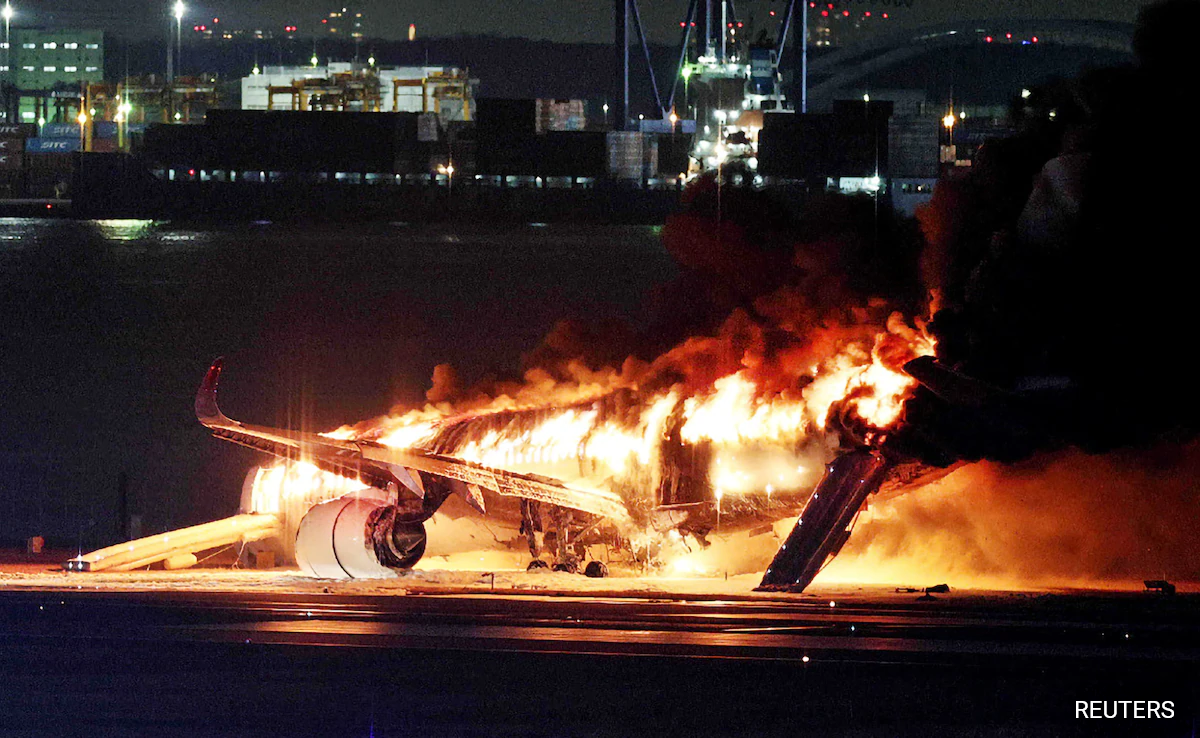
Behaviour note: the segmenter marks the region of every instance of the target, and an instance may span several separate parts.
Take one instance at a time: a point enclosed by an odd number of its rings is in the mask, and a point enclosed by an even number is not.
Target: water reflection
[[[103,238],[116,241],[127,241],[134,240],[148,236],[156,224],[154,220],[136,219],[102,219],[92,221]]]

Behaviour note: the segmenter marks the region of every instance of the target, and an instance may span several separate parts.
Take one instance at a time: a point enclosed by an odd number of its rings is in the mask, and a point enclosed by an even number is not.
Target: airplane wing
[[[485,488],[501,495],[519,497],[577,510],[622,522],[629,519],[628,511],[620,497],[610,492],[575,488],[549,477],[511,472],[443,455],[388,447],[375,442],[333,439],[318,434],[244,424],[226,417],[217,404],[217,387],[224,360],[218,357],[213,363],[200,386],[195,399],[196,418],[217,437],[282,458],[310,463],[325,471],[360,480],[373,487],[398,493],[403,489],[418,498],[425,497],[418,470],[459,484],[450,484],[473,508],[486,513],[479,488]]]

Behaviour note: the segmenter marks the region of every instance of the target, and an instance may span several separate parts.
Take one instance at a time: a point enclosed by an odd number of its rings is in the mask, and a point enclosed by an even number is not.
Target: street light
[[[173,7],[173,15],[176,21],[176,49],[177,65],[180,72],[182,72],[182,54],[181,25],[182,19],[185,13],[185,6],[182,0],[176,0]]]
[[[690,66],[684,66],[681,75],[683,79],[685,87],[685,111],[690,108],[689,83],[690,77],[692,73],[692,70]]]
[[[953,129],[958,120],[952,108],[942,119],[942,124],[946,129],[948,133],[948,141],[950,146],[953,147]]]
[[[438,173],[441,174],[447,178],[448,194],[452,197],[453,189],[453,177],[455,170],[452,161],[444,165],[439,165],[437,168]]]
[[[11,60],[10,25],[14,12],[10,2],[6,1],[1,13],[3,17],[5,26],[5,39],[4,37],[5,51],[4,63],[5,79],[9,78],[11,74]]]
[[[81,111],[77,116],[77,120],[80,126],[81,140],[81,151],[86,151],[86,127],[88,120],[88,116],[86,112]]]
[[[118,106],[118,112],[116,118],[118,125],[118,148],[123,151],[126,150],[126,142],[128,134],[128,124],[133,107],[127,100],[122,100]]]

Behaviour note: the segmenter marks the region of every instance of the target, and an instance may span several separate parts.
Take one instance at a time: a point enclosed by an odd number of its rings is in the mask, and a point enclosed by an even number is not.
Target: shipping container
[[[635,131],[614,131],[607,134],[609,161],[609,175],[619,179],[641,180],[656,176],[658,169],[658,157],[657,138],[652,134],[647,134]]]
[[[596,132],[576,131],[550,131],[539,137],[534,173],[547,177],[603,177],[607,170],[606,133],[601,131]]]
[[[639,120],[637,130],[645,133],[670,134],[694,134],[696,131],[696,121],[691,119],[680,119],[673,123],[668,119]]]
[[[0,139],[0,169],[12,170],[13,169],[19,169],[23,166],[24,160],[23,154],[25,146],[25,138],[6,137]]]
[[[412,162],[421,171],[426,171],[428,143],[417,152],[417,113],[364,113],[271,111],[211,110],[203,126],[154,125],[147,130],[142,151],[150,160],[176,168],[301,172],[392,172],[398,161]]]
[[[73,137],[78,140],[80,136],[80,128],[78,123],[74,122],[68,123],[46,123],[41,127],[40,136],[43,138],[66,138]]]
[[[81,139],[77,135],[73,137],[61,138],[52,138],[44,137],[26,139],[26,151],[31,154],[60,154],[73,152],[81,150]]]
[[[19,198],[24,196],[24,174],[20,168],[5,168],[0,165],[0,199],[12,199]]]
[[[586,118],[584,101],[580,99],[536,99],[536,133],[542,133],[553,131],[582,131],[585,127]]]
[[[20,123],[22,124],[8,124],[0,125],[0,138],[24,138],[35,137],[37,133],[36,125],[32,124]]]
[[[486,145],[485,141],[513,139],[523,139],[536,134],[536,101],[531,99],[479,98],[476,103],[476,123],[481,147]]]
[[[93,139],[114,139],[118,137],[118,125],[115,121],[97,120],[91,123]]]
[[[27,157],[27,166],[25,182],[25,196],[32,198],[47,198],[63,196],[69,196],[69,185],[72,179],[74,170],[74,153],[51,152]]]

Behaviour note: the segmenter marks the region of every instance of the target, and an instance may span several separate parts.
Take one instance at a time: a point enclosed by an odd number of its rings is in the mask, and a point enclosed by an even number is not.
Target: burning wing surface
[[[447,456],[408,449],[397,449],[373,442],[336,439],[317,434],[240,423],[225,416],[217,404],[217,387],[224,361],[219,358],[211,365],[195,397],[196,418],[217,437],[285,459],[308,462],[325,471],[361,481],[366,485],[398,494],[403,490],[419,500],[426,496],[419,472],[442,478],[476,510],[486,512],[481,487],[501,495],[529,499],[576,510],[622,522],[630,518],[624,503],[616,494],[570,487],[558,480],[536,475],[516,473]]]

